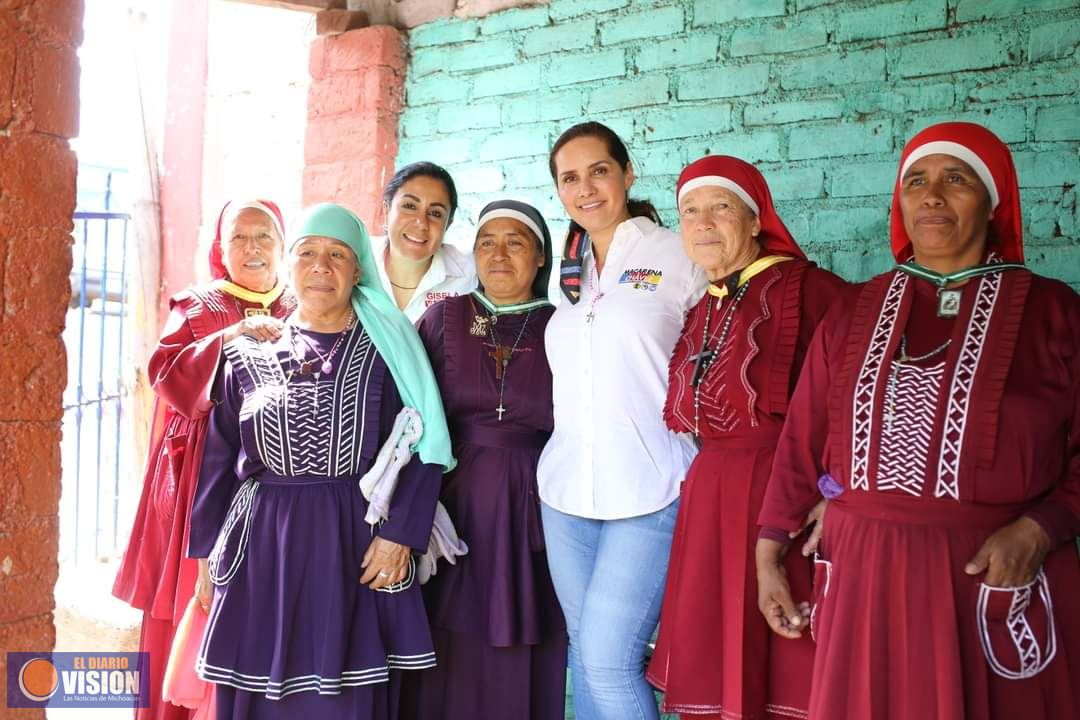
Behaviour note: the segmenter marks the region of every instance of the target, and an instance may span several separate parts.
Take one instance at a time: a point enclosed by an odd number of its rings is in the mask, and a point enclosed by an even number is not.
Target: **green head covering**
[[[321,203],[305,209],[296,222],[289,245],[290,249],[301,239],[312,236],[330,237],[345,243],[354,251],[360,266],[360,281],[352,290],[352,304],[358,318],[388,367],[404,404],[418,411],[423,421],[423,433],[413,448],[424,463],[443,465],[447,472],[455,466],[443,406],[436,381],[424,347],[414,327],[382,288],[366,228],[358,217],[342,206],[330,203]]]

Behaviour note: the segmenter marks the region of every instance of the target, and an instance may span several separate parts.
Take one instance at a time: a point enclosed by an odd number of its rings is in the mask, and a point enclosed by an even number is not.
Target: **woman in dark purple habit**
[[[289,244],[290,283],[299,302],[277,341],[259,343],[243,335],[225,346],[192,513],[189,556],[205,559],[215,590],[196,669],[203,679],[217,684],[217,720],[353,719],[396,720],[401,671],[428,668],[436,662],[411,552],[427,550],[442,472],[454,465],[437,385],[416,331],[381,287],[366,231],[355,215],[340,206],[323,203],[304,212]]]
[[[552,257],[550,235],[538,210],[517,201],[497,201],[481,211],[474,251],[481,288],[470,295],[449,298],[429,308],[417,324],[443,395],[458,468],[445,476],[440,498],[469,550],[455,565],[441,565],[423,590],[438,659],[437,668],[408,675],[403,690],[403,717],[412,720],[554,720],[563,718],[567,644],[565,625],[548,572],[536,485],[538,457],[553,427],[551,377],[543,344],[544,330],[553,310],[546,297]]]

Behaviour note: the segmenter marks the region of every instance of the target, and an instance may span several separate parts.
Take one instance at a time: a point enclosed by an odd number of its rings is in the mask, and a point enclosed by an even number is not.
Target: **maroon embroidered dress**
[[[171,312],[149,364],[149,376],[156,395],[145,479],[131,534],[113,588],[113,595],[144,611],[139,651],[150,652],[151,706],[137,710],[137,718],[188,718],[192,711],[161,701],[161,682],[175,629],[194,591],[198,562],[185,557],[191,506],[211,404],[210,394],[222,352],[222,330],[240,321],[248,308],[263,308],[261,304],[226,293],[220,281],[179,293],[170,300]],[[274,317],[284,318],[294,305],[290,295],[282,295],[268,307]]]
[[[804,718],[813,650],[809,637],[794,643],[772,635],[758,610],[754,550],[757,516],[771,468],[774,449],[805,351],[820,317],[845,285],[840,279],[802,259],[789,258],[754,275],[743,287],[721,301],[709,293],[690,311],[669,367],[669,392],[664,412],[668,427],[677,432],[699,432],[703,444],[683,484],[656,650],[648,671],[648,680],[663,691],[665,711],[728,718]],[[708,320],[711,349],[724,337],[716,358],[700,378],[700,408],[695,414],[694,389],[695,357],[701,350]],[[788,573],[796,587],[810,587],[810,561],[795,552],[788,556]],[[734,302],[735,307],[727,334],[721,328]]]
[[[933,718],[944,720],[1062,719],[1080,717],[1080,618],[1073,610],[1080,593],[1080,565],[1073,539],[1080,530],[1080,297],[1061,283],[1016,270],[982,276],[963,285],[958,317],[938,318],[934,286],[894,270],[864,284],[855,303],[830,310],[810,350],[779,446],[760,521],[765,526],[794,530],[819,496],[818,478],[827,473],[844,491],[828,508],[815,581],[812,626],[817,642],[809,716],[812,720]],[[1026,514],[1040,522],[1055,545],[1032,584],[1018,588],[992,588],[963,570],[990,534]],[[923,359],[900,363],[901,345],[908,356]]]

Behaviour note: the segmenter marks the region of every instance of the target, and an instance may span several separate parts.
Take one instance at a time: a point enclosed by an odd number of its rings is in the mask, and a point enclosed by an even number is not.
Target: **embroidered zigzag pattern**
[[[330,438],[319,416],[319,411],[331,408],[332,393],[328,383],[306,380],[291,386],[288,419],[288,430],[291,447],[290,461],[290,475],[310,474],[329,475],[327,461]]]
[[[1015,593],[1010,608],[1007,619],[1007,625],[1018,653],[1022,674],[1027,675],[1039,666],[1041,658],[1041,650],[1032,628],[1026,617],[1026,612],[1031,600],[1032,588],[1028,586]]]
[[[727,393],[729,370],[734,355],[735,339],[739,331],[740,319],[737,314],[732,320],[728,336],[702,380],[701,405],[701,414],[704,425],[711,426],[712,431],[722,433],[734,431],[739,425],[740,418],[734,406],[729,402]]]
[[[893,398],[892,418],[884,418],[876,483],[878,491],[900,491],[917,497],[922,494],[934,424],[934,417],[945,365],[943,361],[928,369],[906,364],[894,365],[896,376],[890,378],[887,394],[891,393]]]
[[[1042,672],[1055,659],[1057,647],[1057,636],[1052,598],[1044,570],[1040,569],[1035,579],[1029,585],[1013,588],[995,588],[981,583],[977,603],[976,618],[985,657],[991,670],[999,676],[1012,680],[1032,678]],[[1011,596],[1009,609],[1004,622],[1016,653],[1016,666],[998,657],[991,634],[992,620],[987,616],[991,595],[1009,592]],[[1046,615],[1045,647],[1041,647],[1029,619],[1035,587],[1037,588],[1039,599]]]
[[[331,476],[357,473],[362,459],[359,452],[367,420],[364,401],[374,366],[373,346],[367,333],[362,328],[346,341],[339,358],[344,368],[332,383],[306,377],[287,382],[280,360],[267,346],[253,346],[237,352],[234,362],[242,363],[254,385],[254,391],[245,397],[242,418],[251,417],[259,457],[268,470],[282,476],[310,474]],[[336,422],[327,424],[327,415],[334,415]]]
[[[338,421],[335,428],[359,428],[359,435],[346,442],[334,441],[329,463],[336,475],[358,473],[360,460],[358,449],[362,440],[363,430],[366,426],[366,413],[367,405],[363,400],[366,396],[372,372],[374,355],[371,351],[371,341],[366,331],[359,334],[355,341],[355,346],[346,348],[347,353],[360,355],[363,361],[350,363],[336,384],[341,402],[337,404],[338,412]]]
[[[959,469],[972,390],[1002,279],[1001,272],[982,277],[951,384],[938,465],[938,477],[934,494],[938,498],[947,496],[959,500]]]
[[[242,345],[226,345],[226,354],[232,363],[243,368],[253,383],[254,391],[249,395],[245,395],[240,414],[241,421],[249,417],[255,418],[254,433],[259,456],[269,470],[284,475],[288,448],[282,443],[284,423],[283,406],[286,400],[285,377],[276,355],[265,346],[252,339],[245,339]]]
[[[853,489],[869,490],[868,466],[870,445],[873,434],[874,401],[878,394],[878,380],[899,312],[908,277],[905,273],[896,272],[890,284],[855,384],[852,415],[853,419],[851,456],[851,485]]]

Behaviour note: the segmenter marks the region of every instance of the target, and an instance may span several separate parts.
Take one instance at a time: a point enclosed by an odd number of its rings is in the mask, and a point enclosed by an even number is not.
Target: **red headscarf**
[[[282,241],[285,241],[283,216],[280,209],[276,203],[263,199],[245,201],[230,201],[223,206],[217,221],[215,235],[209,250],[209,260],[211,275],[214,280],[229,279],[228,273],[223,261],[221,242],[222,224],[227,211],[234,206],[236,211],[248,208],[258,209],[267,214],[271,219]]]
[[[687,166],[679,176],[676,187],[677,205],[685,193],[702,186],[715,186],[722,187],[736,194],[755,213],[762,227],[758,238],[767,253],[805,259],[805,254],[798,245],[775,210],[770,190],[762,174],[751,164],[732,156],[711,155],[703,157]]]
[[[1023,263],[1023,236],[1018,181],[1010,150],[1004,142],[988,129],[978,124],[962,122],[947,122],[931,126],[916,134],[907,144],[902,153],[893,196],[890,224],[890,235],[893,254],[899,263],[909,259],[913,252],[910,239],[906,232],[900,205],[900,192],[903,175],[916,160],[934,154],[945,154],[958,158],[969,165],[986,187],[990,197],[993,216],[990,225],[991,235],[989,239],[1006,262]]]

